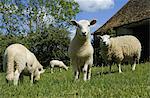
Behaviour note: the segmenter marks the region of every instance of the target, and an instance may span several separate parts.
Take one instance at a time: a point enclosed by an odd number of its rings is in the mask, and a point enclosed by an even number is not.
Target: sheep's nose
[[[34,80],[35,85],[38,81],[39,80]]]
[[[82,32],[82,35],[85,36],[86,36],[86,32]]]
[[[103,42],[104,45],[106,45],[106,42]]]

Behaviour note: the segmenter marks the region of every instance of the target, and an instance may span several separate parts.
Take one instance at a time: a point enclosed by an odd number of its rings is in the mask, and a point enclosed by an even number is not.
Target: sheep
[[[104,60],[109,62],[112,61],[116,62],[119,69],[119,73],[122,73],[121,67],[121,63],[123,62],[127,62],[131,63],[132,71],[134,71],[136,66],[136,62],[139,63],[139,61],[141,54],[141,49],[142,49],[140,41],[135,37],[131,35],[129,35],[114,37],[110,38],[110,36],[108,35],[102,35],[104,36],[100,36],[100,43],[102,50],[101,49],[102,55],[102,56],[104,59]],[[111,64],[110,66],[110,72],[111,70]]]
[[[91,67],[93,63],[93,55],[94,51],[90,41],[90,26],[95,24],[96,22],[96,20],[89,21],[87,20],[81,20],[77,22],[78,21],[72,20],[71,23],[77,27],[75,36],[74,37],[70,43],[68,51],[68,52],[71,62],[72,67],[73,65],[74,77],[75,75],[74,79],[77,80],[79,79],[80,72],[83,72],[84,75],[83,78],[84,81],[89,80],[90,80],[91,76]]]
[[[6,73],[6,80],[9,81],[13,81],[14,85],[18,85],[19,76],[23,73],[24,70],[27,70],[31,75],[31,80],[30,80],[32,85],[34,83],[32,82],[40,79],[40,74],[44,73],[45,72],[45,68],[44,70],[43,67],[39,62],[33,53],[29,51],[26,47],[20,44],[13,44],[9,46],[8,46],[5,51],[3,61],[3,68],[5,69],[3,69]]]
[[[68,70],[68,68],[62,61],[56,60],[52,60],[50,61],[51,73],[53,73],[53,68],[56,66],[60,68],[60,70],[61,72],[61,68],[65,68],[63,69]]]

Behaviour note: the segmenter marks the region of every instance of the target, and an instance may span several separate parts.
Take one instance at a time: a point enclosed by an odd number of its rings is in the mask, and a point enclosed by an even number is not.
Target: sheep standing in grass
[[[75,36],[71,42],[69,48],[68,52],[71,60],[71,64],[73,67],[74,72],[75,76],[75,80],[79,79],[80,72],[83,71],[84,75],[83,80],[85,81],[90,79],[91,75],[91,67],[93,63],[93,48],[91,44],[90,35],[91,35],[90,32],[90,26],[95,24],[96,22],[96,20],[93,20],[89,22],[88,20],[80,20],[79,22],[75,21],[71,21],[73,25],[75,25],[77,28]]]
[[[30,52],[27,48],[20,44],[13,44],[9,46],[8,46],[6,50],[5,51],[3,61],[3,67],[4,69],[2,70],[6,71],[6,80],[11,81],[13,80],[14,81],[14,85],[17,85],[18,83],[19,77],[21,73],[25,70],[29,71],[29,72],[31,75],[31,82],[32,84],[34,80],[39,80],[40,78],[40,74],[44,72],[43,66],[39,63],[34,54]]]
[[[101,39],[100,43],[101,42],[100,44],[102,49],[102,55],[104,59],[104,60],[108,61],[112,61],[112,60],[116,62],[119,68],[119,73],[123,72],[121,70],[121,63],[125,61],[130,62],[132,66],[132,70],[134,71],[136,66],[136,62],[139,62],[140,57],[141,53],[141,44],[139,40],[135,37],[130,35],[122,36],[112,38],[111,39],[109,35],[103,35],[102,37],[101,35]],[[110,71],[111,69],[111,64],[110,66]]]
[[[68,70],[68,68],[62,61],[56,60],[51,60],[50,63],[51,69],[51,73],[53,73],[54,66],[55,67],[59,67],[60,69],[61,72],[61,68],[65,68],[63,69]]]

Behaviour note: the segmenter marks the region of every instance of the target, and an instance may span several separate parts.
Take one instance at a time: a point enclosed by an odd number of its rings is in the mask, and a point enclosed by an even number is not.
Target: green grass
[[[143,64],[137,65],[136,70],[132,73],[130,65],[128,65],[122,66],[123,73],[120,74],[116,71],[119,69],[115,66],[112,67],[112,72],[114,73],[108,74],[106,73],[109,71],[109,67],[103,67],[103,69],[100,67],[93,67],[92,70],[92,77],[90,81],[84,82],[82,79],[82,75],[79,81],[73,81],[73,73],[71,69],[68,71],[64,71],[60,72],[56,69],[54,73],[52,75],[48,69],[41,77],[41,80],[35,84],[31,85],[28,76],[26,76],[22,84],[21,82],[18,86],[14,86],[11,84],[7,84],[5,81],[5,73],[0,73],[0,98],[140,98],[138,97],[145,98],[150,98],[150,63],[147,63]],[[102,70],[107,74],[101,74]]]

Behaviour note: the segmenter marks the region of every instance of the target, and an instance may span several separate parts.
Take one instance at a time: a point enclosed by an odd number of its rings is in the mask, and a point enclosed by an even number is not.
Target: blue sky
[[[93,32],[103,25],[105,23],[120,9],[129,1],[127,0],[74,0],[79,4],[81,12],[77,14],[76,19],[78,21],[84,19],[90,20],[95,19],[97,20],[97,24],[91,28],[91,32]],[[73,31],[74,33],[74,30]]]

